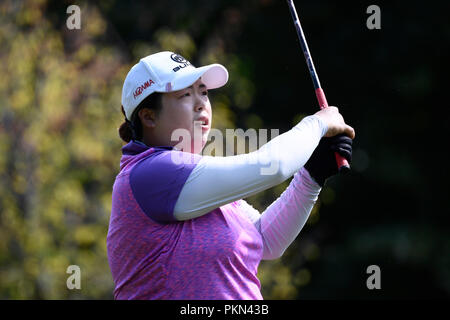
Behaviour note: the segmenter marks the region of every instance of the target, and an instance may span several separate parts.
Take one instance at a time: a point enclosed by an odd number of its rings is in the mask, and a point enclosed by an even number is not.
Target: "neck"
[[[173,146],[174,144],[175,143],[171,143],[164,140],[158,139],[153,135],[146,132],[140,140],[142,142],[148,146]]]

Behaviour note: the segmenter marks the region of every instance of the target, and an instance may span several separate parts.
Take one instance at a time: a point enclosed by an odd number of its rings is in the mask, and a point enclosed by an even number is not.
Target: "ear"
[[[156,115],[153,109],[144,108],[139,111],[138,115],[140,118],[143,125],[148,127],[153,128],[156,126]]]

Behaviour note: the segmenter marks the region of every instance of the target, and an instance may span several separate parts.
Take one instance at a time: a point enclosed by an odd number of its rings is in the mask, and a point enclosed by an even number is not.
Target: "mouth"
[[[202,129],[202,131],[205,131],[209,130],[209,118],[207,117],[201,117],[195,120],[194,119],[194,123],[197,125],[200,125]]]

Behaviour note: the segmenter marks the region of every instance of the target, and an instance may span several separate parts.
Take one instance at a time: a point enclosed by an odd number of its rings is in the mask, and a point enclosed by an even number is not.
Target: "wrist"
[[[317,172],[315,172],[314,168],[310,166],[310,164],[311,163],[307,162],[304,167],[305,170],[308,174],[312,181],[318,185],[319,187],[323,187],[325,182],[326,178],[321,175]]]
[[[318,122],[321,129],[321,137],[324,137],[328,131],[328,125],[326,121],[320,116],[316,114],[309,116],[315,118]]]

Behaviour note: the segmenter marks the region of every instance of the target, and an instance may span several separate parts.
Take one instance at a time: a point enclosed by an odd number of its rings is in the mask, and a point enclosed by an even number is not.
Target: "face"
[[[156,145],[175,146],[183,151],[200,154],[207,141],[208,134],[211,128],[212,111],[207,89],[200,78],[191,86],[181,90],[163,94],[162,97],[162,108],[160,112],[154,119],[154,125],[152,129],[152,139]]]

